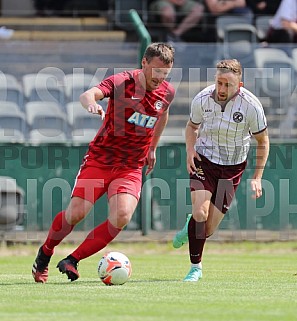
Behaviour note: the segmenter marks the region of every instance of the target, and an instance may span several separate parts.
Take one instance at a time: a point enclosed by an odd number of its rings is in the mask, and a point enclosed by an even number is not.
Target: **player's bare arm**
[[[147,169],[145,174],[148,175],[153,169],[155,165],[156,161],[156,149],[162,133],[168,121],[169,114],[167,109],[167,111],[162,114],[156,124],[154,134],[149,150],[147,157]]]
[[[197,138],[200,125],[195,124],[190,120],[189,120],[186,126],[185,133],[186,142],[187,162],[187,169],[189,174],[194,174],[197,170],[194,161],[195,158],[198,158],[198,155],[195,149],[195,143]]]
[[[256,157],[256,166],[254,174],[251,181],[251,188],[254,193],[252,197],[254,198],[258,198],[262,196],[262,186],[261,181],[266,163],[268,158],[269,152],[269,148],[270,146],[268,132],[266,128],[264,131],[258,134],[254,135],[254,139],[255,138],[257,142]]]
[[[104,95],[100,89],[96,87],[94,87],[81,94],[80,97],[80,101],[82,105],[89,113],[98,114],[100,115],[103,120],[103,117],[104,119],[105,113],[101,105],[97,103],[97,101],[103,99]]]

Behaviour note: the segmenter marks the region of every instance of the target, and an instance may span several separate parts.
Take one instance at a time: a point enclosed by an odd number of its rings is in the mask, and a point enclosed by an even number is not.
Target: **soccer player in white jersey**
[[[201,259],[206,238],[213,234],[228,210],[234,195],[246,166],[246,161],[250,145],[251,135],[257,142],[255,171],[251,180],[251,187],[254,199],[262,196],[262,189],[261,180],[269,152],[269,142],[266,119],[261,103],[254,95],[242,86],[242,66],[236,59],[220,61],[216,66],[215,84],[207,87],[196,95],[192,102],[191,108],[190,119],[187,124],[185,133],[186,139],[187,169],[190,175],[190,182],[192,206],[192,213],[188,216],[186,224],[183,229],[176,234],[173,240],[173,247],[178,248],[189,241],[189,251],[191,267],[183,281],[198,281],[202,276],[202,266]]]

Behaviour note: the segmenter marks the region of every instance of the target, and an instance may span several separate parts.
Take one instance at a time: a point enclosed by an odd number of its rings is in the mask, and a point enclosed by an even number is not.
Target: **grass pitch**
[[[296,245],[292,243],[225,243],[221,244],[208,242],[206,246],[203,264],[203,279],[196,283],[186,283],[181,281],[189,269],[189,261],[186,247],[173,251],[170,244],[145,243],[141,244],[112,244],[106,249],[124,252],[130,259],[133,267],[131,280],[121,286],[105,286],[99,279],[97,273],[97,264],[104,251],[81,262],[79,268],[81,278],[71,284],[65,275],[61,275],[55,267],[58,261],[74,249],[74,246],[60,246],[50,264],[49,281],[45,284],[35,284],[31,275],[31,268],[38,246],[17,246],[1,249],[0,264],[0,321],[7,321],[63,321],[67,320],[90,321],[94,320],[125,321],[243,321],[296,321],[297,291],[297,272]]]

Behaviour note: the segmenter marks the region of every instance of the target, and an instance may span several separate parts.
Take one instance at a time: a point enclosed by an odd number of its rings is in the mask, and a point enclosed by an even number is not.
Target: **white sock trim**
[[[201,262],[197,264],[193,264],[192,262],[191,267],[195,267],[201,269],[202,269],[202,263]]]

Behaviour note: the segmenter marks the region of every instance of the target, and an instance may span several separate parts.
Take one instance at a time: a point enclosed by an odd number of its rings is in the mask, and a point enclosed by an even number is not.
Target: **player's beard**
[[[228,97],[228,95],[222,95],[219,93],[218,92],[217,97],[218,101],[226,101]]]

